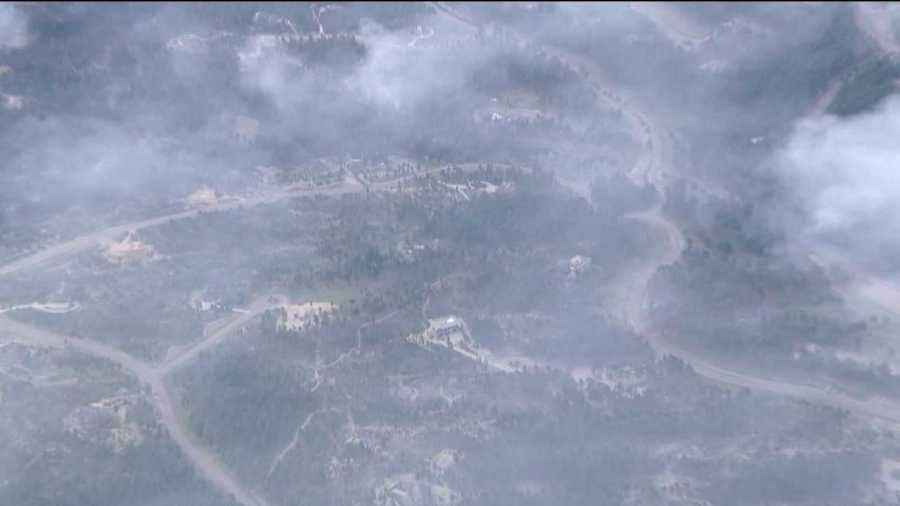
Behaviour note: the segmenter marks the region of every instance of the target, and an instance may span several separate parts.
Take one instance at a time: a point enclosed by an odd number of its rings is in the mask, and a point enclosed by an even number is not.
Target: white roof
[[[432,329],[450,329],[455,328],[461,326],[462,322],[460,318],[453,316],[447,316],[449,317],[438,318],[429,320],[429,323]]]

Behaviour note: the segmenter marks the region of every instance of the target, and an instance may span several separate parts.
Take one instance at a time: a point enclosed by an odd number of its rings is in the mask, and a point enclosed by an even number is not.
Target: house
[[[155,251],[153,246],[140,241],[134,238],[134,232],[130,231],[127,236],[120,242],[111,241],[105,245],[104,256],[110,263],[121,264],[131,261],[155,257]]]
[[[218,197],[215,191],[205,186],[194,192],[187,197],[187,202],[190,207],[214,207],[218,202]]]
[[[436,338],[445,338],[455,333],[467,334],[466,332],[463,320],[454,316],[448,316],[448,317],[433,319],[429,320],[429,332]]]
[[[591,258],[586,256],[580,255],[576,255],[571,258],[568,263],[569,273],[570,277],[574,277],[584,272],[591,267]]]

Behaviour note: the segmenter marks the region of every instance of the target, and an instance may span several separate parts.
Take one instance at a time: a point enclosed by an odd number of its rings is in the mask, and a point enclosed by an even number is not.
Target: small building
[[[305,303],[282,305],[279,309],[279,315],[277,321],[277,328],[281,331],[301,331],[309,326],[320,325],[325,321],[333,316],[337,309],[337,305],[331,302],[317,302],[309,301]]]
[[[207,187],[204,187],[187,196],[187,202],[190,207],[214,207],[218,202],[218,196],[215,191]]]
[[[127,236],[120,242],[111,242],[107,243],[103,252],[104,256],[110,263],[117,264],[123,264],[132,261],[152,258],[156,255],[153,246],[140,241],[134,238],[134,232],[129,232]]]
[[[572,257],[569,261],[569,272],[570,276],[576,276],[582,273],[588,269],[591,265],[591,258],[586,256],[581,255],[577,255]]]
[[[444,338],[456,333],[460,333],[465,334],[465,328],[462,319],[454,316],[448,316],[448,317],[433,319],[429,320],[429,331],[435,338]]]

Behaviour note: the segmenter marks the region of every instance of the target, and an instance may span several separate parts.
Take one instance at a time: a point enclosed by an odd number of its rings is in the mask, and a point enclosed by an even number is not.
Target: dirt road
[[[620,310],[627,325],[650,345],[659,356],[671,355],[690,365],[697,374],[720,384],[741,387],[809,402],[833,406],[860,415],[874,418],[894,429],[900,429],[900,404],[898,400],[881,396],[871,396],[863,399],[846,394],[821,385],[796,383],[763,377],[753,373],[721,366],[708,359],[678,347],[669,342],[661,332],[653,326],[647,302],[649,280],[660,266],[667,265],[678,259],[685,246],[684,238],[680,230],[660,213],[658,207],[631,217],[656,229],[662,237],[658,248],[647,258],[644,264],[631,272],[632,282]]]
[[[204,477],[224,494],[234,497],[243,506],[266,506],[266,502],[245,488],[229,473],[212,452],[194,439],[178,415],[165,382],[166,374],[191,361],[201,353],[218,345],[235,330],[257,316],[268,307],[263,299],[258,299],[247,312],[240,315],[219,330],[158,367],[143,362],[119,350],[92,339],[66,337],[0,316],[0,331],[9,333],[13,340],[27,345],[75,350],[116,363],[150,389],[152,402],[157,410],[160,421],[199,474]],[[122,234],[179,220],[196,217],[199,213],[249,207],[305,195],[334,195],[365,192],[363,185],[346,183],[335,187],[301,191],[284,190],[244,199],[228,201],[201,209],[194,209],[112,227],[75,238],[0,267],[0,276],[27,271],[52,260],[70,256],[97,246],[101,241],[113,239]],[[387,188],[392,182],[375,185],[373,189]]]
[[[8,333],[14,341],[25,345],[61,349],[71,349],[113,362],[138,379],[142,384],[150,389],[152,402],[157,410],[160,422],[165,428],[196,470],[224,494],[234,497],[243,506],[267,506],[264,501],[242,487],[236,479],[229,474],[213,453],[194,440],[177,414],[165,383],[164,372],[130,356],[119,350],[93,340],[62,336],[45,330],[0,316],[0,332]]]
[[[286,189],[275,191],[252,197],[226,201],[213,205],[115,226],[78,237],[46,248],[33,254],[0,266],[0,277],[29,270],[52,260],[74,255],[95,247],[104,241],[114,239],[124,234],[184,219],[192,218],[204,213],[254,207],[258,205],[273,203],[286,199],[317,195],[332,196],[370,191],[382,191],[389,190],[398,183],[412,179],[418,176],[431,174],[442,171],[446,167],[440,167],[434,169],[377,183],[344,182],[330,187],[310,189]]]
[[[306,190],[283,190],[243,199],[226,201],[207,207],[194,209],[111,227],[97,232],[90,233],[44,249],[38,252],[0,267],[0,277],[27,270],[54,259],[70,256],[92,248],[106,240],[111,240],[123,234],[176,221],[195,217],[202,213],[252,207],[262,204],[271,203],[286,199],[304,196],[325,195],[336,195],[348,193],[358,193],[366,190],[361,185],[349,184],[342,184],[336,187]]]
[[[273,305],[268,304],[268,294],[257,298],[246,312],[239,313],[239,316],[235,317],[220,329],[163,363],[159,368],[160,374],[167,374],[176,369],[190,362],[203,352],[214,348],[234,332],[251,321]]]
[[[626,324],[645,339],[661,355],[674,355],[690,365],[700,375],[717,382],[834,406],[862,415],[874,417],[895,424],[900,423],[900,403],[893,400],[874,397],[863,400],[815,386],[778,381],[724,368],[672,345],[653,327],[646,301],[649,282],[659,267],[674,262],[680,257],[685,245],[683,233],[661,213],[661,203],[648,210],[630,216],[658,231],[661,237],[657,249],[634,269],[618,310]],[[10,333],[13,339],[28,345],[77,350],[118,364],[149,388],[161,422],[198,472],[223,493],[232,496],[243,506],[265,506],[266,502],[242,486],[222,465],[213,453],[195,440],[180,419],[165,383],[166,373],[184,365],[201,353],[217,345],[232,331],[256,315],[257,307],[162,366],[155,368],[119,350],[89,339],[68,338],[0,316],[0,331]],[[644,141],[645,149],[630,176],[636,180],[653,184],[661,194],[675,176],[668,170],[664,139],[648,117],[624,97],[610,91],[611,87],[595,64],[580,57],[550,47],[536,46],[545,53],[557,57],[591,82],[601,98],[621,110],[635,135]],[[202,212],[249,207],[304,195],[333,195],[366,191],[362,185],[345,184],[334,188],[299,191],[280,191],[240,201],[230,201],[203,209],[195,209],[109,228],[70,240],[0,267],[0,276],[26,271],[52,260],[68,256],[90,249],[102,241],[112,239],[124,233],[196,216]],[[473,23],[468,18],[456,14],[444,4],[439,4],[442,11],[465,23]],[[386,189],[404,178],[371,185],[369,189]],[[893,46],[887,45],[886,50],[895,51]]]
[[[217,331],[182,351],[156,367],[139,360],[122,351],[92,339],[66,337],[7,318],[0,314],[0,331],[11,335],[13,340],[27,345],[63,349],[71,349],[116,363],[150,389],[152,395],[151,400],[157,411],[162,424],[199,474],[204,477],[220,491],[235,498],[243,506],[266,506],[266,502],[241,485],[225,468],[211,451],[194,439],[178,415],[167,388],[165,378],[167,374],[187,364],[203,352],[212,349],[269,307],[268,296],[257,298],[249,308]],[[439,168],[420,173],[366,185],[354,182],[346,182],[331,187],[301,190],[289,188],[247,198],[225,201],[214,205],[120,225],[84,235],[50,247],[0,267],[0,277],[33,269],[53,260],[70,256],[97,246],[102,241],[114,239],[122,234],[179,220],[197,217],[200,213],[250,207],[296,197],[322,195],[336,196],[342,194],[389,190],[399,182],[443,170]]]
[[[198,473],[226,495],[233,497],[243,506],[266,506],[266,502],[241,485],[220,462],[214,453],[195,440],[177,413],[165,381],[166,374],[191,361],[201,353],[218,345],[235,330],[257,316],[266,309],[265,299],[258,299],[247,312],[240,315],[219,330],[158,367],[143,362],[119,350],[92,339],[66,337],[0,316],[0,332],[9,333],[13,340],[27,345],[63,349],[71,349],[116,363],[150,389],[152,402],[156,409],[161,423]],[[112,227],[64,242],[0,267],[0,276],[33,269],[49,261],[76,254],[94,247],[102,241],[113,239],[122,234],[196,216],[203,212],[243,208],[306,195],[334,195],[366,191],[361,185],[345,184],[337,187],[304,191],[280,191],[240,200],[229,201],[201,209],[195,209]]]
[[[638,262],[623,280],[622,296],[616,298],[614,311],[623,323],[646,341],[659,356],[671,355],[690,365],[698,375],[719,383],[831,406],[886,422],[893,428],[900,428],[900,401],[874,396],[862,400],[822,386],[800,384],[762,377],[753,373],[723,367],[670,343],[660,331],[654,327],[647,302],[649,282],[658,268],[678,261],[687,243],[680,229],[662,213],[662,197],[658,203],[649,210],[631,214],[630,218],[641,222],[658,231],[661,239],[648,257]],[[679,177],[671,171],[665,140],[652,120],[638,108],[633,100],[626,100],[627,90],[613,92],[600,67],[579,56],[554,48],[536,45],[520,34],[513,34],[544,53],[555,57],[590,81],[602,99],[620,108],[637,138],[645,139],[646,151],[630,175],[636,181],[650,183],[655,187],[659,196],[664,196],[666,187]],[[438,10],[461,22],[480,28],[480,24],[443,2],[436,2]],[[718,188],[710,188],[711,193],[720,193]]]
[[[674,45],[686,50],[691,50],[697,47],[710,37],[710,31],[703,28],[688,17],[681,14],[678,9],[664,2],[629,2],[629,7],[633,11],[641,14],[654,24],[660,32],[666,36]]]

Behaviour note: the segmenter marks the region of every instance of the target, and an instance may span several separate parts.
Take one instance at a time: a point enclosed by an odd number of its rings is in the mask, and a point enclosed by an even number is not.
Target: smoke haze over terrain
[[[900,505],[900,317],[900,177],[900,62],[892,51],[900,26],[897,7],[843,3],[269,3],[0,3],[0,506],[112,506],[469,505]]]
[[[19,48],[24,47],[28,41],[28,29],[26,16],[14,4],[6,3],[0,6],[0,49]]]
[[[874,263],[882,268],[891,266],[900,246],[900,180],[896,169],[900,164],[900,99],[891,96],[873,111],[845,118],[828,115],[800,120],[784,149],[777,154],[776,163],[784,184],[800,204],[801,221],[791,233],[809,248],[819,240],[837,247],[849,257]]]

